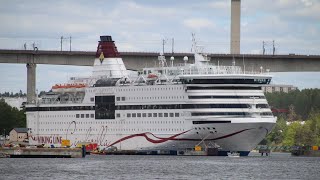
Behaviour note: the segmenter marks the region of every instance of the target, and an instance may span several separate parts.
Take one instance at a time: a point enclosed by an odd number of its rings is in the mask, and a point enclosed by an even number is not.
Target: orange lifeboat
[[[81,84],[54,84],[56,85],[52,86],[52,89],[62,89],[77,88],[83,88],[88,86],[84,84],[79,83]]]

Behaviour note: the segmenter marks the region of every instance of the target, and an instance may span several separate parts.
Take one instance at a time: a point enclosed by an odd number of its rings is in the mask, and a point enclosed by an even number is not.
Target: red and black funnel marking
[[[96,54],[96,58],[97,58],[101,57],[101,53],[103,53],[102,57],[103,56],[105,58],[111,58],[120,57],[120,55],[111,36],[100,36],[100,40],[97,49]]]

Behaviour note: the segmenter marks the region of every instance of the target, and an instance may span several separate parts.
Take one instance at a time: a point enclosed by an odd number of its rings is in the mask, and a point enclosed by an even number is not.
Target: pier
[[[3,147],[5,148],[0,148],[0,154],[10,158],[80,158],[85,157],[85,151],[81,148],[19,148],[21,147],[15,148],[7,148]]]

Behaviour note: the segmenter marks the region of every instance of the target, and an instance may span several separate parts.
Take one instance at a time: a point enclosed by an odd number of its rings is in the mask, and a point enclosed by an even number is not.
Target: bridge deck
[[[320,71],[320,55],[297,55],[293,54],[285,55],[273,55],[251,54],[207,54],[211,59],[211,63],[223,65],[232,65],[232,60],[234,57],[238,66],[243,66],[243,58],[245,64],[246,70],[259,70],[261,66],[265,69],[270,69],[271,72],[309,71]],[[2,49],[0,52],[0,63],[21,63],[25,64],[27,63],[44,64],[65,65],[88,66],[92,66],[95,56],[95,52],[91,51],[49,51],[41,50],[37,51],[29,50],[8,50]],[[125,64],[128,69],[139,69],[148,66],[153,66],[157,61],[158,52],[120,52]],[[194,62],[193,54],[189,53],[174,53],[175,63],[183,63],[183,57],[188,55],[189,61]],[[168,53],[164,56],[170,57],[172,53]]]

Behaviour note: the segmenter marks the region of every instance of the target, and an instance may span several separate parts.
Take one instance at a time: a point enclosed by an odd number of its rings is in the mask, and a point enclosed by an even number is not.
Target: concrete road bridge
[[[50,51],[36,50],[38,51],[30,50],[0,50],[0,63],[13,63],[26,64],[27,70],[27,97],[29,103],[35,98],[36,80],[36,64],[61,65],[86,66],[92,66],[94,61],[96,52],[88,51]],[[272,72],[292,72],[315,71],[320,71],[320,55],[297,55],[293,54],[283,55],[276,55],[230,54],[207,54],[211,59],[211,63],[222,65],[231,65],[233,57],[235,60],[237,65],[246,67],[246,71],[259,71],[261,66],[265,69],[269,69]],[[132,69],[137,70],[146,67],[153,66],[158,63],[157,56],[160,54],[156,52],[120,52],[127,69]],[[174,63],[183,63],[183,57],[188,55],[189,63],[195,61],[192,53],[174,53],[175,60]],[[169,62],[169,57],[173,54],[165,54]]]
[[[237,65],[243,66],[243,62],[248,70],[250,69],[258,70],[261,66],[265,69],[270,69],[270,72],[288,72],[311,71],[320,71],[320,55],[297,55],[293,54],[285,55],[270,55],[248,54],[207,54],[211,59],[211,63],[213,63],[223,65],[231,65],[234,56]],[[42,64],[63,65],[86,66],[92,66],[95,58],[95,52],[89,51],[46,51],[38,50],[40,51],[26,50],[0,50],[0,63],[5,63]],[[157,56],[160,54],[156,52],[120,52],[121,55],[125,64],[128,69],[140,69],[147,66],[153,66],[157,61]],[[183,63],[183,57],[188,55],[190,63],[194,61],[193,54],[189,53],[174,53],[175,63]],[[172,53],[167,54],[165,54],[168,60]]]

